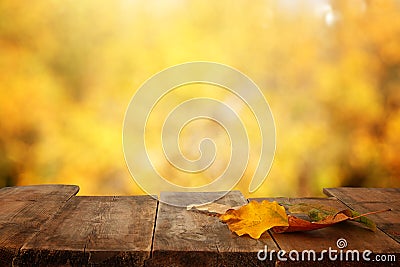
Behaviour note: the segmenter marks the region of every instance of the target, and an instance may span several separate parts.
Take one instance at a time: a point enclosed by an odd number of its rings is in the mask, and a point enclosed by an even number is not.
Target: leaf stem
[[[369,215],[380,213],[390,211],[393,209],[389,208],[387,209],[376,211],[365,213],[355,217],[350,218],[350,220],[354,220],[359,218],[362,217]]]

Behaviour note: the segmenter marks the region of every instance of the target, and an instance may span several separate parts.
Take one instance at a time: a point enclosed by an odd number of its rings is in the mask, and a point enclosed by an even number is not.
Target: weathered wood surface
[[[10,265],[14,257],[18,254],[19,250],[30,237],[39,232],[41,225],[51,218],[55,213],[65,205],[66,201],[76,194],[79,190],[79,186],[67,185],[43,185],[39,186],[8,187],[0,189],[0,265]]]
[[[354,222],[345,222],[332,227],[308,232],[279,234],[267,232],[258,240],[254,240],[247,236],[240,237],[230,232],[227,226],[214,217],[180,207],[172,206],[147,196],[97,197],[74,196],[80,188],[76,186],[52,185],[0,188],[0,266],[89,266],[258,266],[286,265],[295,266],[338,266],[363,266],[366,261],[330,261],[325,253],[324,261],[280,261],[275,250],[296,251],[315,250],[318,259],[325,249],[340,250],[336,243],[339,238],[346,238],[347,246],[342,249],[344,252],[357,249],[361,253],[365,250],[372,250],[371,258],[378,254],[396,256],[396,262],[369,262],[368,265],[387,266],[400,266],[399,217],[399,189],[377,189],[343,188],[327,189],[323,192],[335,197],[325,198],[268,198],[279,202],[316,204],[335,207],[340,210],[349,207],[361,212],[366,212],[390,207],[394,211],[369,216],[378,224],[378,231],[373,232]],[[179,193],[170,192],[161,194],[161,200],[169,202],[179,203],[184,206],[214,199],[221,193]],[[240,192],[234,190],[216,202],[233,206],[244,205],[247,201]],[[266,261],[258,261],[257,252],[266,247],[268,252]]]
[[[166,266],[265,266],[265,264],[257,260],[257,252],[266,245],[272,249],[278,249],[270,235],[266,233],[258,240],[254,240],[246,236],[239,237],[231,233],[226,225],[220,222],[218,218],[208,216],[204,214],[194,211],[189,211],[181,207],[171,206],[160,202],[158,209],[154,238],[152,259],[147,262],[149,266],[157,266],[161,265]],[[161,193],[161,200],[179,202],[186,206],[191,204],[198,203],[208,199],[213,201],[215,194],[211,193]],[[224,197],[216,201],[218,203],[236,206],[248,203],[239,191],[232,191]]]
[[[64,207],[52,220],[43,225],[42,231],[30,240],[22,247],[20,255],[16,263],[19,264],[24,263],[44,265],[63,265],[67,264],[78,265],[102,265],[106,266],[115,264],[120,265],[142,266],[144,262],[150,255],[154,223],[156,213],[157,201],[149,196],[115,197],[91,197],[79,196],[71,199]]]
[[[358,266],[366,264],[382,266],[382,263],[371,262],[367,262],[362,259],[362,252],[366,250],[373,251],[369,258],[374,259],[376,254],[387,254],[396,255],[397,262],[387,262],[385,266],[398,266],[400,257],[400,244],[389,237],[383,232],[379,230],[374,232],[366,228],[361,224],[354,222],[344,222],[327,228],[306,232],[284,233],[279,234],[271,232],[279,248],[287,252],[294,250],[301,252],[305,250],[312,250],[316,252],[316,259],[320,258],[324,261],[291,261],[287,254],[288,262],[280,262],[281,265],[301,265],[307,263],[307,265],[319,266],[321,263],[325,266],[337,266],[339,261],[339,253],[337,262],[329,259],[328,252],[321,256],[322,251],[331,249],[339,251],[342,250],[345,254],[349,250],[359,250],[360,261],[341,261],[347,266]],[[338,210],[343,210],[347,208],[346,206],[335,198],[259,198],[253,200],[261,201],[265,199],[282,203],[293,204],[304,203],[317,206],[321,205],[334,208]],[[337,246],[338,239],[346,239],[347,246],[341,248]],[[350,254],[349,259],[352,259]],[[343,259],[346,259],[344,255]]]
[[[323,193],[337,198],[350,208],[362,213],[387,209],[389,208],[393,209],[390,212],[380,213],[368,216],[378,225],[376,226],[398,242],[400,242],[400,188],[325,188]]]

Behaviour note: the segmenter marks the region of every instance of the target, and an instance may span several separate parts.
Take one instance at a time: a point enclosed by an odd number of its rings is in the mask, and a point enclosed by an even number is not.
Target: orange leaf
[[[274,227],[272,230],[277,233],[289,232],[306,231],[321,229],[343,221],[349,220],[351,218],[346,215],[342,213],[339,213],[335,215],[330,215],[328,216],[324,219],[320,221],[315,222],[311,222],[306,220],[301,219],[291,215],[288,215],[288,219],[289,225],[285,227]]]
[[[353,217],[354,212],[347,209],[345,209],[333,215],[326,216],[325,218],[319,221],[313,222],[301,219],[291,215],[288,215],[288,221],[289,225],[285,227],[278,226],[273,228],[272,230],[277,233],[289,232],[306,231],[314,230],[323,228],[331,226],[337,223],[349,220],[357,221],[367,215],[374,214],[382,212],[390,211],[392,209],[389,209],[372,212],[367,213]],[[364,220],[360,222],[365,223]]]

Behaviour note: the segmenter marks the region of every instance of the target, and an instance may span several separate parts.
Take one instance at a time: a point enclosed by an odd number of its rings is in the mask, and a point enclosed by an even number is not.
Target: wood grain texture
[[[257,260],[257,252],[267,246],[268,252],[281,250],[290,251],[315,250],[319,258],[322,251],[331,248],[337,250],[336,241],[340,238],[345,238],[348,245],[343,251],[356,249],[362,252],[367,249],[373,251],[372,258],[377,254],[391,254],[396,256],[397,262],[370,262],[369,266],[400,266],[400,246],[398,242],[399,228],[400,189],[337,188],[323,190],[334,197],[327,198],[304,198],[300,199],[280,198],[267,198],[278,202],[319,204],[335,207],[340,210],[349,207],[360,212],[365,212],[392,207],[393,211],[370,216],[381,230],[373,232],[354,222],[345,222],[332,227],[308,232],[280,234],[266,232],[258,241],[246,236],[239,237],[229,231],[228,227],[216,218],[199,212],[160,203],[148,196],[114,197],[87,197],[75,196],[79,189],[77,186],[54,185],[0,188],[0,266],[52,266],[56,265],[71,266],[144,266],[270,266],[274,265],[295,266],[338,266],[360,266],[367,262],[345,262],[325,260],[321,262],[303,261],[279,261],[274,253],[266,256],[274,255],[271,260],[261,261]],[[169,192],[160,194],[163,201],[179,203],[183,206],[213,200],[222,193],[179,193]],[[215,202],[235,206],[244,204],[248,202],[239,191],[233,191]],[[266,198],[257,198],[260,201]]]
[[[0,189],[0,199],[1,203],[12,201],[38,201],[38,199],[48,199],[46,198],[55,199],[67,199],[76,194],[79,190],[79,186],[75,185],[49,184],[44,185],[19,186],[13,187],[5,187]]]
[[[35,234],[39,232],[41,225],[51,218],[56,212],[64,206],[67,201],[79,191],[79,187],[71,185],[38,185],[34,186],[8,187],[0,189],[0,265],[11,265],[14,258],[25,242]]]
[[[391,208],[392,210],[388,212],[371,215],[369,217],[378,225],[376,226],[395,240],[400,243],[400,188],[325,188],[323,193],[337,198],[349,207],[359,212],[363,213]]]
[[[388,202],[386,203],[395,202],[400,202],[400,188],[362,188],[342,187],[337,188],[324,188],[323,191],[326,195],[338,198],[340,200],[346,203],[372,202]]]
[[[218,218],[194,211],[189,211],[184,208],[168,205],[161,201],[178,200],[184,205],[188,205],[206,200],[214,200],[215,193],[170,193],[162,193],[157,215],[157,220],[154,238],[152,258],[146,262],[146,266],[159,266],[157,265],[169,266],[265,266],[266,262],[260,262],[257,258],[257,252],[266,245],[271,249],[277,249],[276,245],[268,233],[264,234],[259,240],[254,240],[247,236],[238,237],[236,234],[231,233],[227,226],[220,222]],[[244,204],[248,202],[239,191],[233,191],[215,202],[235,206]],[[272,265],[274,262],[268,262]]]
[[[45,224],[40,232],[22,247],[19,258],[14,262],[20,265],[29,265],[33,264],[41,266],[66,265],[94,265],[98,266],[121,265],[141,266],[146,258],[150,257],[153,230],[157,206],[157,201],[149,196],[115,197],[92,197],[78,196],[71,199],[63,209],[55,215],[53,219]]]
[[[392,254],[396,255],[397,261],[393,263],[385,263],[385,266],[398,266],[400,258],[400,244],[395,241],[378,229],[376,232],[367,229],[360,224],[355,222],[344,222],[327,228],[305,232],[272,234],[279,247],[288,252],[292,250],[302,251],[305,250],[314,250],[319,258],[322,251],[331,248],[335,250],[339,250],[336,244],[338,239],[343,238],[347,241],[347,246],[343,250],[344,252],[348,250],[357,250],[361,251],[370,250],[374,253],[371,256],[372,259],[376,254]],[[304,203],[334,207],[339,210],[347,209],[346,206],[335,198],[259,198],[253,200],[260,201],[266,199],[272,201],[274,200],[281,203],[290,203],[288,204]],[[311,266],[319,266],[322,264],[326,266],[338,266],[338,261],[332,261],[328,259],[326,255],[323,262],[295,262],[291,261],[283,262],[278,262],[280,265],[299,266],[306,263]],[[362,261],[360,262],[342,262],[347,266],[359,266],[367,263]],[[382,263],[370,262],[369,265],[373,266],[375,265],[382,266]]]

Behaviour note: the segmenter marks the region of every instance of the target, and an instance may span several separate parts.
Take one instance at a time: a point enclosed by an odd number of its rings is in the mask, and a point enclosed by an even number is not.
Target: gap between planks
[[[154,221],[152,235],[151,246],[150,253],[150,257],[148,258],[152,258],[153,256],[153,251],[154,243],[155,233],[157,222],[158,212],[159,204],[159,200],[157,197],[157,201],[156,208]]]

